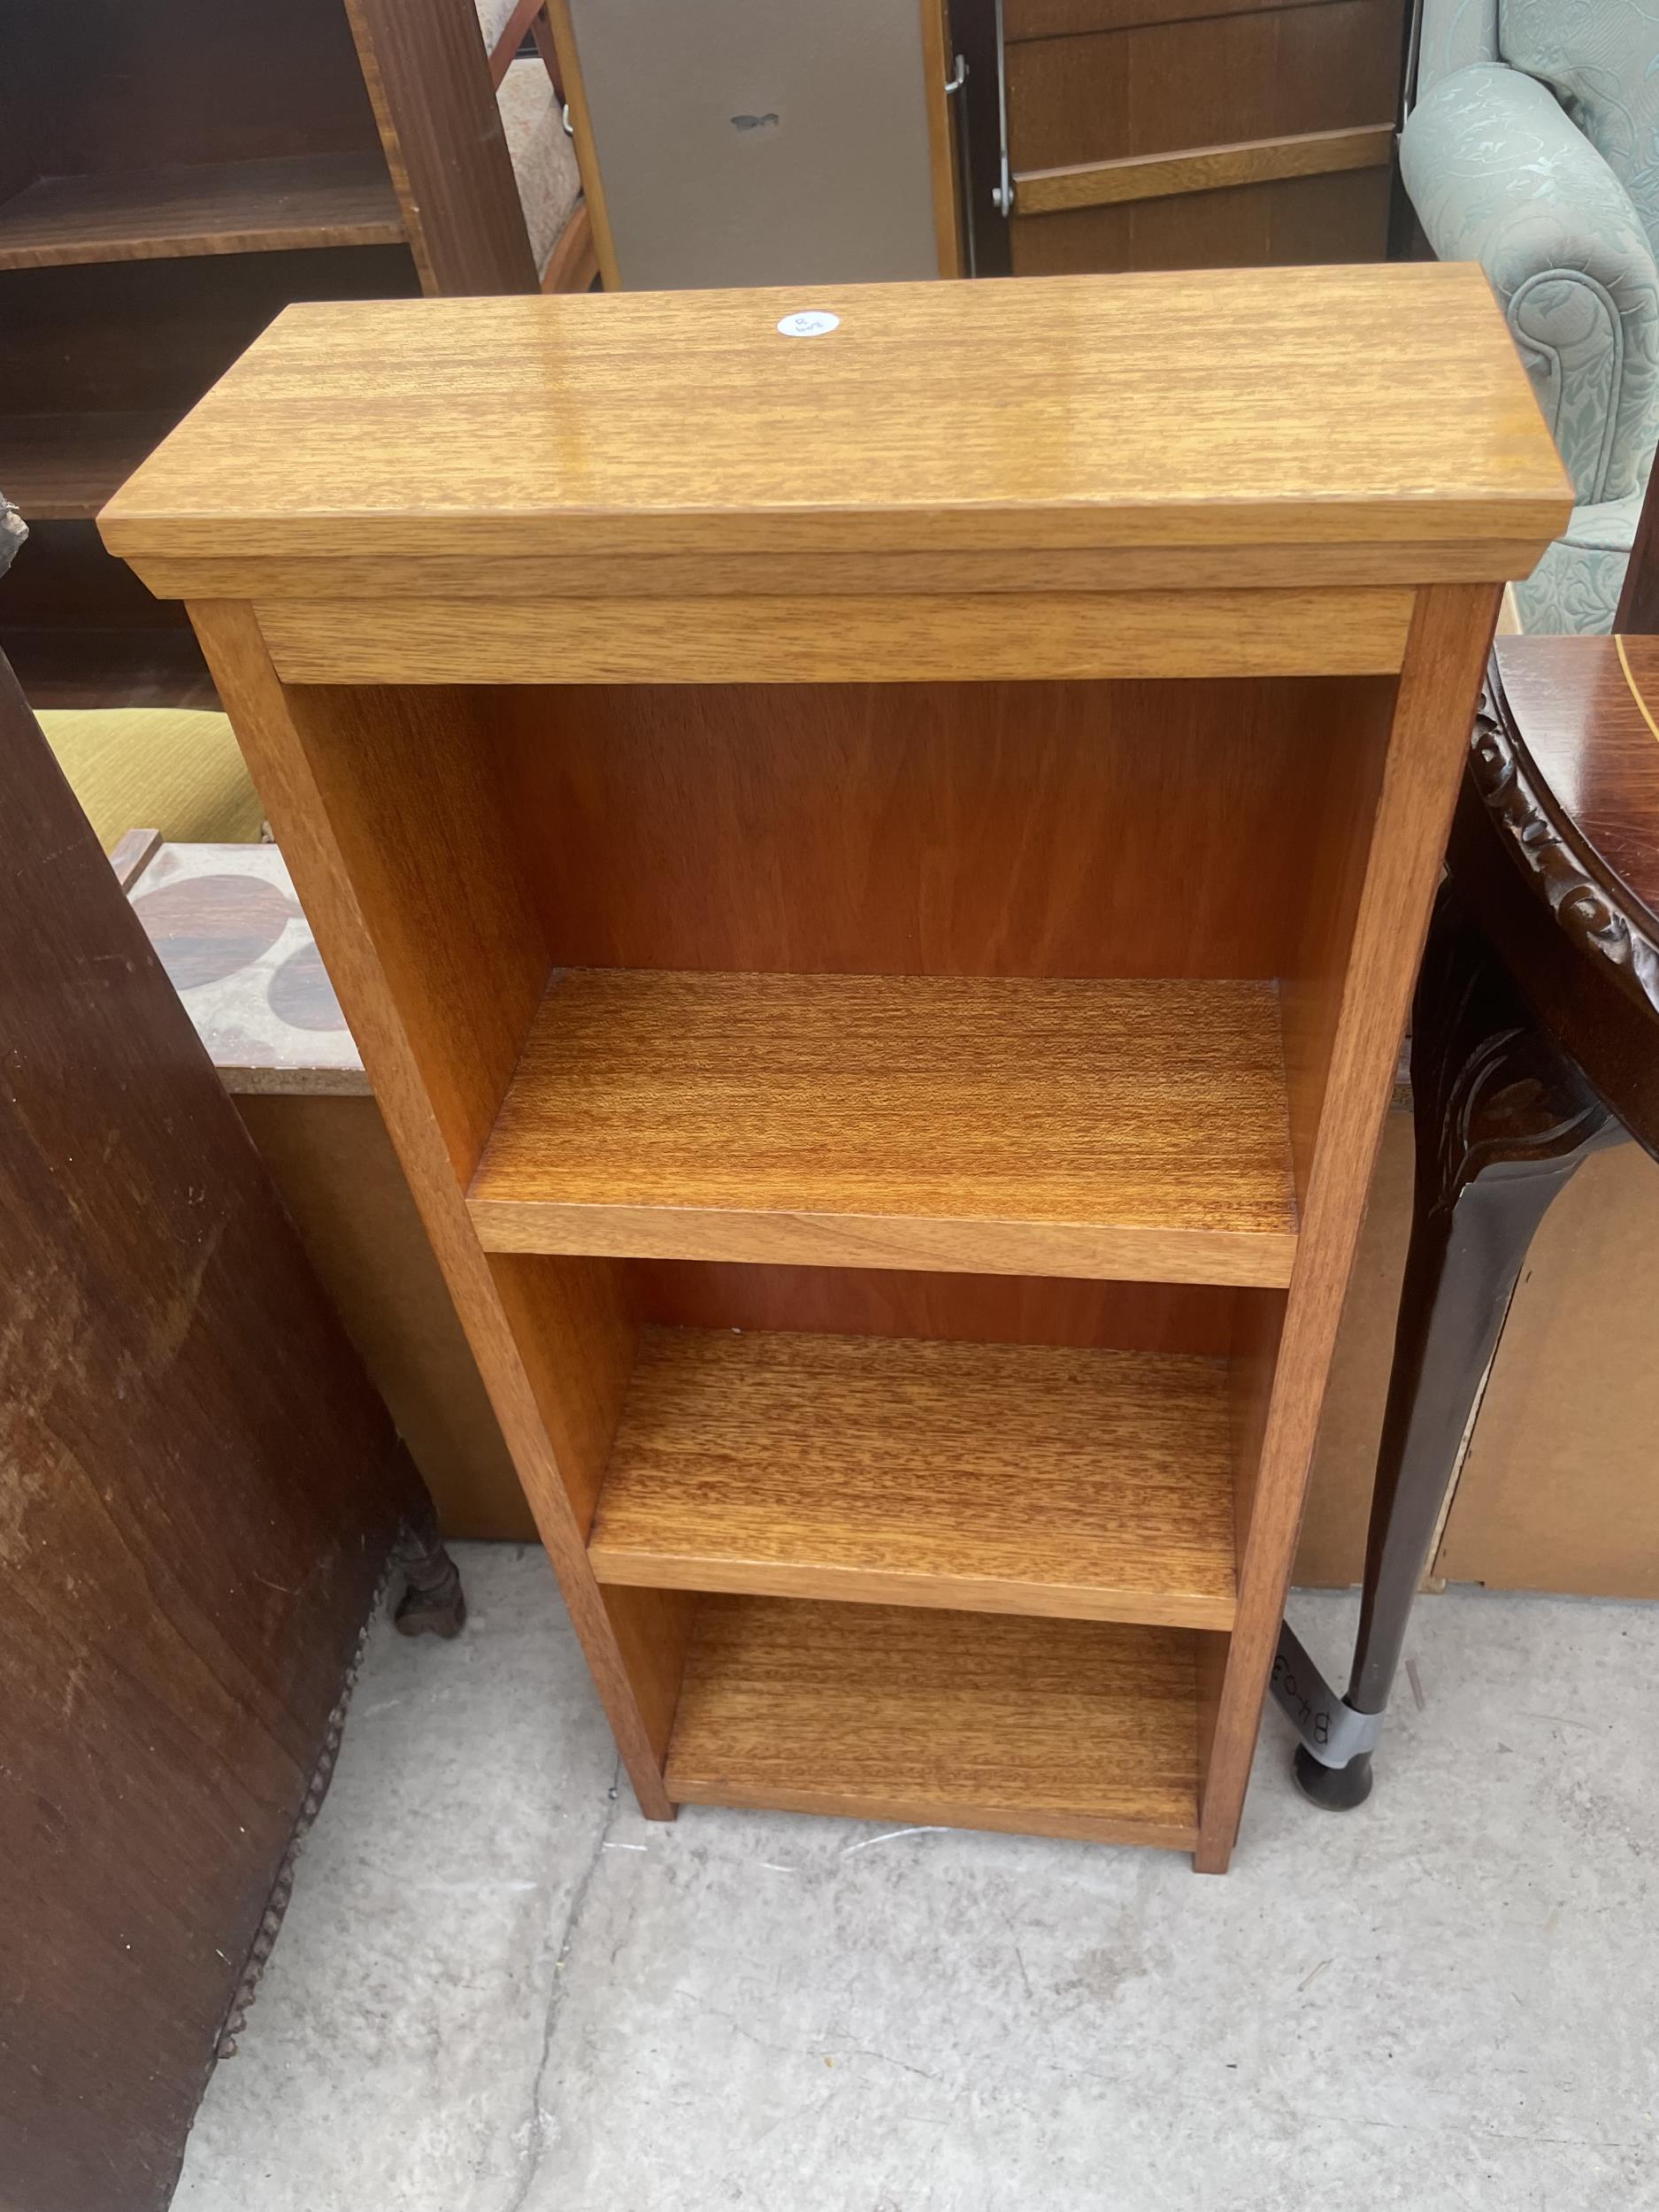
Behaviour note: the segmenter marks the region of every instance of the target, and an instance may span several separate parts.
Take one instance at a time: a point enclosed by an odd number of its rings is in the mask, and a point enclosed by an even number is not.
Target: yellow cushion
[[[55,710],[37,715],[52,750],[106,851],[131,827],[152,828],[174,842],[251,842],[259,840],[263,811],[227,717],[214,710],[161,709]]]

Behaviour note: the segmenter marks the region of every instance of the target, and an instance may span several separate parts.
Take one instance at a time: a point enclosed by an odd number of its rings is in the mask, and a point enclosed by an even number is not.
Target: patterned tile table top
[[[162,844],[129,889],[133,905],[228,1091],[364,1094],[369,1087],[361,1061],[277,847],[271,844]]]

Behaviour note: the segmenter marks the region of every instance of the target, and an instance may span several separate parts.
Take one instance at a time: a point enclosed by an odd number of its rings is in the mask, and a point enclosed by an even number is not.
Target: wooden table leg
[[[1589,1152],[1626,1135],[1574,1064],[1540,1027],[1448,884],[1439,895],[1414,1007],[1412,1055],[1417,1169],[1411,1233],[1373,1497],[1360,1623],[1346,1705],[1363,1715],[1380,1715],[1386,1708],[1412,1605],[1465,1437],[1531,1240],[1549,1204]],[[1343,1810],[1363,1802],[1371,1789],[1371,1750],[1359,1750],[1343,1765],[1325,1764],[1305,1742],[1295,1754],[1294,1774],[1304,1793],[1318,1805]]]

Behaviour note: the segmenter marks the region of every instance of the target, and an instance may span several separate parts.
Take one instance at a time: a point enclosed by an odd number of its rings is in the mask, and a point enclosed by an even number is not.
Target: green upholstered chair
[[[1425,0],[1416,98],[1400,145],[1403,179],[1426,236],[1440,258],[1479,259],[1498,293],[1575,487],[1578,503],[1568,530],[1516,595],[1526,630],[1601,632],[1610,628],[1659,425],[1659,0]]]

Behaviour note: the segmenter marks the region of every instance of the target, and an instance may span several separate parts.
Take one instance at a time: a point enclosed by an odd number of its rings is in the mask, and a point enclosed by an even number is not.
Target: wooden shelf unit
[[[537,290],[537,273],[473,0],[286,0],[276,9],[218,0],[79,0],[0,11],[0,482],[32,531],[0,597],[0,641],[37,705],[213,704],[200,655],[162,611],[132,604],[127,581],[85,526],[159,439],[290,301]]]
[[[713,1801],[1164,1844],[1220,1870],[1235,1840],[1339,1310],[1499,590],[1561,526],[1571,493],[1479,273],[1413,267],[295,310],[117,495],[100,526],[156,593],[190,605],[455,1294],[644,1811]],[[804,305],[840,318],[818,341],[778,329]]]

